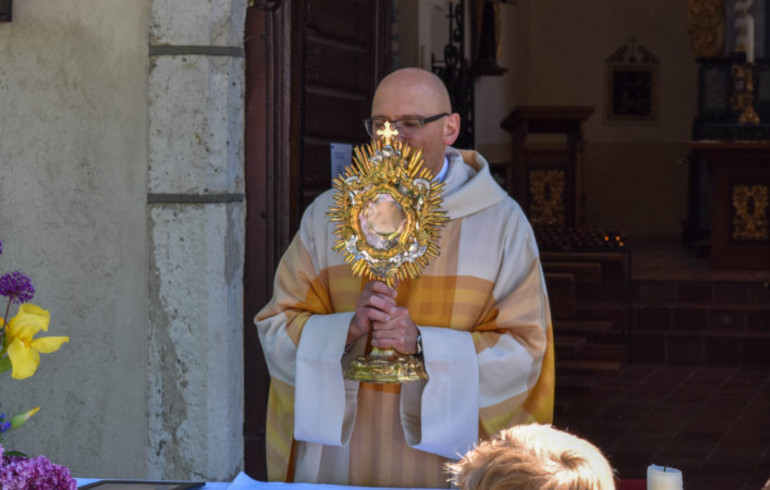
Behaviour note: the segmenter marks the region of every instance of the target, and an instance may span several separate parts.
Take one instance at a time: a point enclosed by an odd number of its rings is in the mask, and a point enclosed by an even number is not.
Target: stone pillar
[[[244,86],[243,32],[247,0],[155,0],[151,2],[149,52],[149,176],[147,201],[149,226],[149,296],[148,477],[169,479],[192,478],[230,481],[243,466],[243,280],[245,221],[245,198],[243,158]]]

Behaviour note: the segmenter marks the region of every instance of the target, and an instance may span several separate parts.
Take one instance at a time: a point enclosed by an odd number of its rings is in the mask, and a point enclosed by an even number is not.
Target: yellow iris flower
[[[9,321],[6,328],[5,346],[12,365],[12,372],[11,377],[15,379],[23,379],[33,376],[40,363],[39,353],[51,353],[57,351],[63,343],[69,341],[69,337],[62,336],[58,337],[44,337],[35,339],[34,337],[40,330],[47,331],[50,318],[50,312],[30,303],[25,303],[20,306],[16,316]]]

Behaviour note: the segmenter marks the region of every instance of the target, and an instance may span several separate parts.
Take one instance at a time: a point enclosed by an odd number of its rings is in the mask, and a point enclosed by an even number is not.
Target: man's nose
[[[403,128],[402,128],[397,125],[395,128],[397,131],[397,133],[394,138],[400,141],[403,142],[407,141],[408,137],[406,132],[405,132]]]

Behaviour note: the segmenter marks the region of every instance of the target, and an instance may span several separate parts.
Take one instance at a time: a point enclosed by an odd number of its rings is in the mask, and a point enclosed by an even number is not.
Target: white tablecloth
[[[244,473],[240,473],[232,483],[220,482],[207,482],[203,489],[206,490],[250,490],[254,489],[295,490],[371,490],[371,487],[360,487],[318,484],[296,483],[291,484],[276,482],[262,482],[254,480]],[[77,478],[78,487],[101,480],[92,478]],[[384,487],[379,490],[405,490],[403,489],[388,489]]]

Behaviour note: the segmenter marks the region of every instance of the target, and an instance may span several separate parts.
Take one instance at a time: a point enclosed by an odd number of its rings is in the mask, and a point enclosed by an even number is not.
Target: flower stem
[[[0,348],[3,348],[3,351],[5,351],[4,346],[5,335],[7,320],[13,298],[14,297],[9,297],[9,299],[6,308],[5,314],[3,317],[3,323],[0,329]]]

